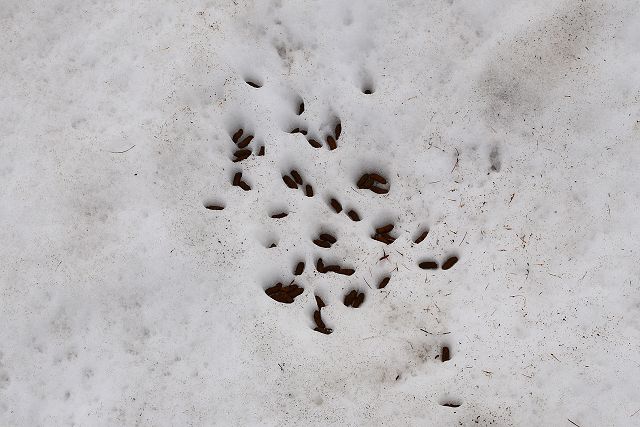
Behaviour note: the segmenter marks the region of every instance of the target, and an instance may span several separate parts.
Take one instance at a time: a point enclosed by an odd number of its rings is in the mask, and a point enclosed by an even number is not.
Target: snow
[[[635,1],[551,0],[501,2],[495,0],[385,1],[83,2],[5,1],[0,6],[0,242],[0,424],[10,426],[67,425],[525,425],[640,426],[640,351],[638,135],[640,10]],[[306,271],[294,281],[305,289],[290,305],[270,299],[264,289],[293,280],[293,268],[304,259]],[[390,193],[381,196],[355,186],[364,172],[378,172],[389,179]],[[250,158],[233,164],[233,132],[255,135]],[[286,187],[281,177],[295,168],[314,189],[313,198]],[[317,257],[357,270],[353,277],[315,271]],[[417,263],[431,258],[441,264],[452,254],[461,258],[451,270],[421,270]],[[370,239],[375,227],[395,223],[391,246]],[[314,332],[315,294],[326,302],[320,314],[332,334]],[[353,289],[366,293],[362,307],[345,307],[342,298]],[[338,241],[326,250],[311,243],[322,232],[331,232]],[[323,140],[341,122],[337,150],[329,150]],[[304,128],[324,146],[315,150],[294,127]],[[230,185],[239,170],[252,191]],[[327,203],[334,196],[345,210],[337,215]],[[344,212],[354,208],[363,220],[353,223]],[[425,227],[431,231],[423,243],[412,242]],[[441,362],[442,346],[450,347],[451,361]],[[375,287],[386,274],[392,278],[384,290]],[[208,204],[224,205],[224,211],[206,210]],[[287,218],[269,218],[285,210]],[[265,156],[254,155],[263,144]]]

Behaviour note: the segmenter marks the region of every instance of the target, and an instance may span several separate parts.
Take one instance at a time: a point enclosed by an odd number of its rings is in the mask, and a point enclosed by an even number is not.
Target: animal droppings
[[[442,264],[442,269],[445,270],[447,270],[451,268],[458,262],[458,258],[455,256],[453,256],[449,258]]]

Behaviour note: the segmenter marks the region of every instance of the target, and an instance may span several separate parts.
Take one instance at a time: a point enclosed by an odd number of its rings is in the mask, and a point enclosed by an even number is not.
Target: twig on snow
[[[125,150],[121,151],[112,151],[106,150],[107,152],[115,154],[120,154],[125,153],[134,148],[136,145],[134,144],[129,148]]]

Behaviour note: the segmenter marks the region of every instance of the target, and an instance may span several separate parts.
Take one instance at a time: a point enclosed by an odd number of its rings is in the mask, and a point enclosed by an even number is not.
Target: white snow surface
[[[434,1],[297,0],[251,1],[0,1],[0,426],[267,426],[348,425],[640,426],[640,214],[640,115],[640,9],[636,0]],[[288,284],[299,259],[307,263],[304,274],[294,279],[305,291],[289,305],[272,300],[264,291],[278,281]],[[339,119],[343,128],[336,150],[311,148],[303,135],[287,133],[296,126],[322,141]],[[371,170],[389,178],[390,192],[382,196],[355,187],[358,177]],[[255,136],[250,158],[234,164],[232,135],[239,127]],[[294,168],[314,187],[314,198],[287,188],[280,178]],[[355,275],[319,274],[313,266],[317,257],[357,269]],[[443,261],[454,253],[461,259],[451,270],[421,271],[420,260]],[[388,246],[370,239],[374,229],[392,221],[397,240]],[[314,332],[315,294],[327,303],[321,315],[333,334]],[[326,201],[332,196],[361,215],[360,223],[333,212]],[[342,297],[353,288],[367,295],[361,308],[345,307]],[[328,250],[311,243],[320,231],[331,231],[339,240]],[[231,185],[232,175],[241,170],[251,192]],[[421,228],[431,230],[424,243],[412,243]],[[441,362],[441,346],[451,348],[451,361]],[[386,273],[392,277],[385,290],[375,286]],[[225,205],[221,212],[204,209],[211,202]],[[269,218],[280,210],[290,212],[286,219]],[[265,156],[254,155],[263,144]]]

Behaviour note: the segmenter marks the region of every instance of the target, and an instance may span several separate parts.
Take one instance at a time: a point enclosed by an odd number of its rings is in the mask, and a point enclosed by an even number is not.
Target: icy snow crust
[[[6,0],[0,6],[0,292],[0,424],[8,426],[69,425],[417,425],[539,425],[628,426],[640,424],[639,249],[638,121],[640,16],[636,1],[387,1],[37,2]],[[301,259],[307,266],[295,282],[305,290],[289,305],[270,298],[264,290],[280,281],[287,285]],[[389,178],[390,192],[382,196],[355,187],[361,173],[374,171]],[[254,136],[251,157],[234,164],[232,134],[239,128]],[[314,197],[286,187],[281,177],[294,168],[313,186]],[[317,257],[356,269],[352,277],[315,271]],[[430,258],[440,263],[453,254],[461,259],[449,270],[421,270],[417,263]],[[333,211],[327,202],[332,196],[361,215],[359,223]],[[391,246],[372,240],[374,227],[395,223]],[[332,334],[314,332],[315,294],[323,298],[322,318]],[[360,308],[344,306],[344,295],[354,289],[367,295]],[[330,232],[338,241],[327,249],[312,244],[319,232]],[[343,129],[332,151],[324,142],[339,119]],[[304,135],[287,133],[302,126],[324,146],[315,150]],[[235,172],[241,171],[251,191],[230,185]],[[431,230],[422,244],[412,243],[422,229]],[[442,363],[442,346],[449,347],[451,359]],[[224,205],[224,211],[205,210],[210,203]],[[376,285],[387,274],[391,280],[383,290]],[[269,218],[285,210],[286,218]],[[254,155],[263,144],[265,156]]]

